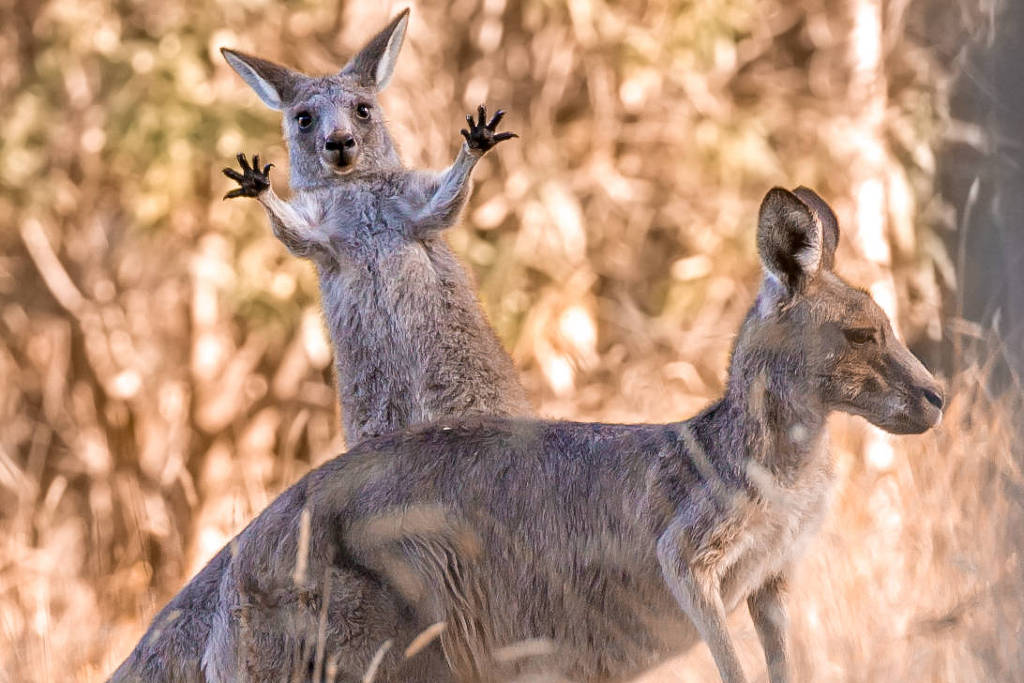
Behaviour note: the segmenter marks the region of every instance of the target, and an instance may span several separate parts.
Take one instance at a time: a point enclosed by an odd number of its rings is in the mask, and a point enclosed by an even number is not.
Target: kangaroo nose
[[[335,133],[327,138],[325,145],[325,149],[329,151],[335,151],[340,152],[350,150],[355,147],[356,143],[355,138],[350,134],[341,134]]]
[[[922,390],[924,398],[932,405],[941,410],[943,408],[944,402],[941,393],[926,388]]]
[[[344,131],[334,131],[327,138],[324,144],[324,148],[321,154],[326,163],[337,173],[346,173],[354,169],[359,152],[357,141],[351,133]]]

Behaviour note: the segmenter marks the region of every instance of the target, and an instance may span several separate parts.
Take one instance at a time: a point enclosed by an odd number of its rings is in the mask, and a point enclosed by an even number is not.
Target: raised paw
[[[462,129],[460,132],[466,140],[470,149],[486,152],[500,142],[519,136],[515,133],[511,132],[496,133],[496,128],[506,113],[502,110],[498,110],[488,123],[486,120],[486,108],[481,104],[478,108],[478,121],[474,121],[472,115],[467,115],[466,119],[470,130]]]
[[[240,187],[225,193],[224,199],[239,197],[256,197],[270,187],[269,171],[273,164],[267,164],[260,170],[259,154],[254,155],[251,167],[244,154],[240,154],[236,156],[243,173],[238,172],[231,168],[224,168],[223,173],[231,179],[239,183]]]

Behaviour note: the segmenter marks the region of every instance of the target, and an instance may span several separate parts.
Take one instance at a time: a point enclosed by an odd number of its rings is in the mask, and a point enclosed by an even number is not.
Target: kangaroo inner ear
[[[342,76],[354,76],[360,85],[374,88],[378,91],[383,90],[389,83],[394,71],[398,55],[403,43],[408,22],[409,12],[408,7],[397,16],[359,51],[340,72]]]
[[[793,193],[806,204],[822,227],[822,267],[829,270],[833,269],[835,252],[839,239],[839,230],[838,221],[830,206],[815,192],[807,187],[802,186],[795,189]]]
[[[257,94],[268,107],[277,110],[286,108],[295,95],[298,84],[305,76],[287,68],[269,61],[226,48],[221,48],[221,53],[229,64]]]
[[[785,287],[789,294],[801,291],[804,287],[819,271],[822,265],[823,245],[822,224],[816,219],[807,205],[794,194],[782,188],[774,188],[765,196],[760,209],[757,242],[762,263],[767,272]]]

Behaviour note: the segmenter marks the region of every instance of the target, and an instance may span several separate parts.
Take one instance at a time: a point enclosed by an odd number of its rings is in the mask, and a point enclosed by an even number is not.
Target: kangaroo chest
[[[448,397],[454,391],[470,394],[490,370],[490,354],[473,352],[491,338],[464,274],[445,245],[405,240],[373,249],[362,249],[351,263],[332,272],[322,272],[320,279],[322,302],[334,348],[340,395],[345,411],[346,431],[357,436],[386,433],[403,426],[429,421],[439,414],[459,414],[473,407],[476,395]],[[496,394],[502,388],[496,385],[492,391]]]
[[[820,528],[830,502],[833,476],[826,455],[822,454],[822,462],[807,472],[796,482],[788,486],[766,481],[765,488],[743,516],[734,546],[725,555],[720,570],[722,599],[727,612],[734,609],[769,579],[782,573],[803,551]]]

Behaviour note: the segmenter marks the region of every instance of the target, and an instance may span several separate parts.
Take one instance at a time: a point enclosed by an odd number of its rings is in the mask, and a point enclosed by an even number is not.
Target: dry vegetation
[[[635,421],[686,418],[721,389],[730,340],[759,283],[753,239],[757,203],[768,186],[807,184],[834,202],[845,230],[838,268],[855,283],[893,285],[904,334],[950,382],[952,400],[939,432],[892,441],[894,458],[867,446],[878,438],[857,420],[836,417],[831,430],[841,481],[830,523],[801,568],[791,601],[801,680],[1019,680],[1023,667],[1024,529],[1020,379],[1008,372],[997,337],[952,317],[956,270],[944,244],[953,221],[934,193],[934,151],[946,126],[947,69],[907,28],[932,2],[885,2],[878,62],[858,71],[855,19],[871,0],[703,0],[668,2],[451,0],[416,5],[397,76],[383,100],[405,158],[411,165],[442,167],[458,149],[460,116],[481,101],[509,109],[508,127],[523,135],[481,164],[470,210],[450,241],[475,272],[494,323],[516,358],[540,413],[549,416]],[[219,201],[229,184],[218,172],[238,151],[258,152],[276,163],[278,184],[287,176],[277,122],[218,56],[219,45],[236,46],[312,71],[329,71],[399,6],[386,3],[136,2],[0,0],[0,296],[0,680],[100,680],[126,654],[158,607],[237,529],[298,475],[342,449],[313,273],[274,241],[255,203]],[[710,680],[713,665],[702,647],[644,679]],[[860,189],[879,187],[887,257],[856,237],[871,196]],[[764,672],[753,629],[744,611],[731,620],[749,672]],[[971,32],[970,3],[962,3],[952,31]]]

